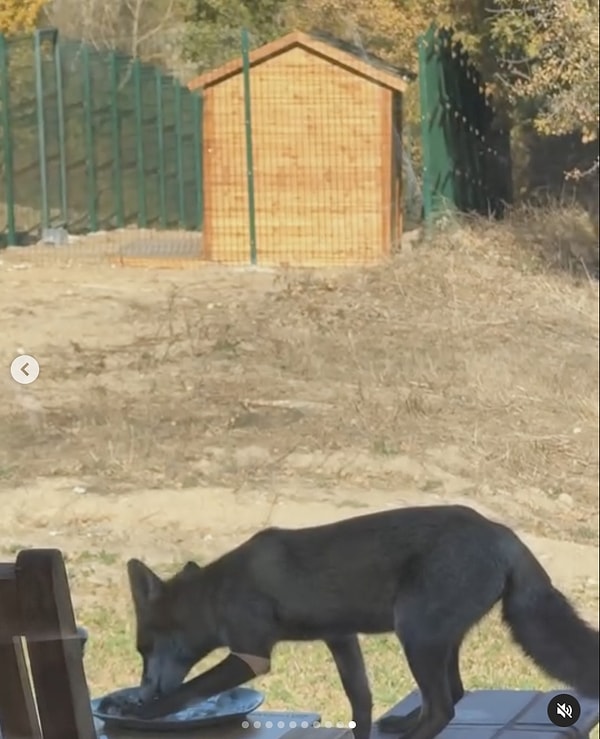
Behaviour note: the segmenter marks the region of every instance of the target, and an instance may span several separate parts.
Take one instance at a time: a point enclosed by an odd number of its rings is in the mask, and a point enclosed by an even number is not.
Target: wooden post
[[[42,739],[26,664],[22,641],[19,635],[19,624],[15,569],[14,564],[0,564],[0,663],[2,672],[0,683],[0,729],[3,739]]]
[[[40,720],[44,739],[97,739],[90,707],[90,700],[81,655],[81,638],[76,628],[65,567],[60,551],[51,549],[21,550],[16,561],[17,596],[24,633],[27,641],[29,658]]]

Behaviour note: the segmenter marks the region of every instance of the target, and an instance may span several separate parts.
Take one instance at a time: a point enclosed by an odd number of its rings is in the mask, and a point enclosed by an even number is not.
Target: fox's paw
[[[394,715],[387,716],[379,720],[377,723],[379,730],[383,733],[401,735],[410,731],[416,726],[420,715],[420,708],[416,708],[408,714],[400,716]]]

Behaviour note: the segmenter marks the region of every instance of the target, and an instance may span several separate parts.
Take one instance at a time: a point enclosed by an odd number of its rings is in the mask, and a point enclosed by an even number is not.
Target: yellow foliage
[[[595,139],[598,129],[599,49],[598,0],[546,0],[536,3],[531,0],[497,0],[493,3],[482,3],[471,0],[305,0],[287,0],[286,25],[307,30],[317,28],[360,46],[392,63],[417,71],[417,39],[432,23],[457,29],[455,38],[462,42],[487,79],[487,91],[508,96],[514,104],[524,100],[532,101],[536,108],[534,116],[535,128],[545,136],[580,131],[585,140]],[[418,109],[417,99],[418,87],[413,85],[407,97],[405,111],[406,118],[414,120]]]
[[[527,99],[538,101],[538,109],[534,119],[535,128],[543,135],[559,135],[579,131],[584,142],[597,138],[599,122],[598,107],[599,83],[599,17],[597,0],[547,0],[532,17],[527,0],[496,0],[505,13],[499,14],[494,24],[493,33],[502,48],[518,47],[526,51],[528,55],[518,61],[509,58],[505,66],[507,73],[507,88],[513,100]]]
[[[40,13],[47,0],[0,0],[0,32],[8,36],[14,35],[35,29]]]
[[[297,0],[292,2],[285,14],[286,25],[304,30],[318,29],[363,48],[365,52],[374,54],[386,61],[414,72],[418,71],[418,37],[426,31],[433,21],[439,26],[456,24],[465,28],[472,28],[472,9],[468,1],[464,3],[453,0],[428,0],[427,4],[419,0]],[[409,85],[404,106],[404,117],[406,122],[416,124],[419,119],[418,85]],[[468,39],[462,34],[461,38],[468,47]]]
[[[360,46],[390,62],[416,70],[417,66],[417,37],[426,31],[433,19],[440,25],[451,17],[452,0],[432,0],[425,4],[418,0],[326,0],[303,0],[295,4],[292,12],[293,17],[287,17],[288,24],[307,30],[317,28]]]

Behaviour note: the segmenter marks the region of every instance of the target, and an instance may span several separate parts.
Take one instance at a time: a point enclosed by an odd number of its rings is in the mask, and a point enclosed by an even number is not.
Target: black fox
[[[421,695],[421,707],[410,715],[382,720],[380,728],[408,739],[433,739],[450,722],[464,693],[459,667],[459,651],[466,634],[498,601],[513,638],[546,673],[588,697],[599,698],[599,633],[579,617],[528,548],[510,529],[460,505],[400,509],[356,517],[331,524],[294,530],[271,528],[259,532],[238,547],[204,567],[189,563],[173,578],[164,581],[138,560],[130,560],[128,569],[137,622],[137,647],[144,661],[139,704],[128,709],[140,717],[150,718],[177,711],[192,699],[213,696],[269,671],[272,650],[278,642],[289,640],[324,640],[332,656],[351,707],[355,739],[368,739],[371,729],[372,698],[357,635],[396,632]],[[228,647],[229,655],[213,668],[184,683],[190,668],[217,647]]]

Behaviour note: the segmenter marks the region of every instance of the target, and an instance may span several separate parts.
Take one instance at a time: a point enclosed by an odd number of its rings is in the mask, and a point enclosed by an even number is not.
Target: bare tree
[[[52,0],[45,9],[48,22],[66,36],[79,39],[97,49],[115,49],[132,57],[167,65],[172,57],[177,38],[182,33],[183,17],[186,0]]]

